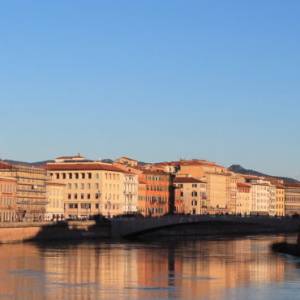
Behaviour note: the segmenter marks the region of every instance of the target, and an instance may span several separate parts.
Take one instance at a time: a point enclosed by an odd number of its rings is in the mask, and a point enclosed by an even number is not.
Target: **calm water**
[[[34,244],[0,245],[0,299],[19,299],[23,300],[52,299],[186,299],[300,299],[300,260],[289,257],[275,255],[270,252],[269,247],[271,243],[285,237],[267,236],[227,239],[175,243],[171,242],[151,243],[125,243],[121,244],[105,243],[92,243],[76,245],[51,245],[44,248]]]

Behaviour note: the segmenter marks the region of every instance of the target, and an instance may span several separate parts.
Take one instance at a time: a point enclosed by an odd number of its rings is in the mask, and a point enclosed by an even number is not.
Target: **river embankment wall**
[[[93,240],[108,240],[112,239],[119,240],[126,238],[149,238],[154,240],[163,237],[183,238],[186,237],[219,236],[257,234],[268,234],[295,233],[299,232],[300,224],[300,218],[276,218],[260,217],[242,218],[229,216],[215,217],[211,216],[179,217],[173,217],[157,218],[125,219],[114,219],[110,221],[101,222],[91,221],[72,221],[60,223],[4,223],[0,224],[0,243],[12,243],[30,241],[64,241],[71,240],[76,241]]]
[[[0,224],[0,243],[13,243],[31,241],[45,241],[68,240],[76,240],[78,241],[88,239],[107,239],[111,237],[110,230],[110,226],[106,224],[98,224],[93,221],[77,221],[79,222],[52,223],[22,223]]]

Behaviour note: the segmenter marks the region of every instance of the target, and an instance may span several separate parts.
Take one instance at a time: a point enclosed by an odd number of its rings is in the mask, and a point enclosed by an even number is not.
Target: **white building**
[[[136,213],[138,210],[137,205],[138,207],[138,176],[135,174],[124,173],[123,177],[124,183],[123,182],[124,188],[124,206],[123,211],[125,214],[132,213]]]
[[[263,179],[258,179],[256,180],[251,180],[251,200],[252,198],[251,212],[252,214],[267,215],[271,215],[273,210],[272,209],[273,205],[275,205],[276,201],[276,189],[269,181],[261,180]]]

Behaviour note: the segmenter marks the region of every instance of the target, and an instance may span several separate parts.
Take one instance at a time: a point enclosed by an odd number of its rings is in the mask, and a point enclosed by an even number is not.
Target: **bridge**
[[[226,234],[230,233],[235,234],[274,233],[298,232],[300,224],[300,219],[282,218],[259,216],[244,217],[225,215],[218,216],[206,215],[183,215],[166,216],[157,218],[117,218],[111,220],[111,236],[114,238],[129,238],[146,235],[150,233],[155,235],[155,234],[163,231],[165,235],[188,235],[192,233],[193,235]]]

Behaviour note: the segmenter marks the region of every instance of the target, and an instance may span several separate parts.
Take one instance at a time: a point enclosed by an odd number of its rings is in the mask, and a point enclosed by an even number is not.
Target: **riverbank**
[[[106,223],[98,223],[94,221],[71,221],[73,222],[51,223],[17,223],[0,225],[0,244],[33,241],[48,241],[71,240],[102,239],[108,239],[111,237],[110,230],[110,225]]]
[[[0,224],[0,244],[33,241],[49,241],[70,240],[74,241],[95,240],[148,239],[153,240],[161,238],[188,238],[210,236],[223,236],[236,235],[241,236],[245,235],[266,234],[299,233],[300,219],[287,218],[251,217],[246,218],[231,216],[169,216],[160,218],[117,219],[96,221],[73,221],[58,223],[24,223]]]

